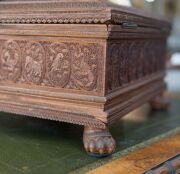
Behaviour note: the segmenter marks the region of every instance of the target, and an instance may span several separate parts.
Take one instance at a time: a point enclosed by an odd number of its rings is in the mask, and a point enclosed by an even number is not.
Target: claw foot
[[[157,96],[152,100],[150,102],[151,108],[157,110],[164,110],[168,109],[168,108],[170,104],[169,100],[166,98],[160,95],[161,96]]]
[[[84,146],[88,154],[92,156],[99,157],[103,157],[111,155],[115,150],[115,142],[108,129],[101,129],[90,127],[85,127],[84,129],[84,133],[83,138]]]

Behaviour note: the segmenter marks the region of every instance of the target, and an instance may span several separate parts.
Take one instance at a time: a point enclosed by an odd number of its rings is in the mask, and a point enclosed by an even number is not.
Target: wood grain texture
[[[124,173],[133,174],[139,174],[145,172],[163,162],[176,155],[180,152],[180,134],[177,134],[170,137],[168,137],[158,142],[143,149],[133,152],[132,153],[117,160],[111,162],[103,166],[89,172],[87,173],[90,174],[109,174],[109,170],[113,174],[120,174],[118,173],[126,174]]]
[[[171,158],[157,166],[146,172],[143,174],[159,174],[163,173],[168,174],[179,174],[180,172],[180,154],[177,155]]]

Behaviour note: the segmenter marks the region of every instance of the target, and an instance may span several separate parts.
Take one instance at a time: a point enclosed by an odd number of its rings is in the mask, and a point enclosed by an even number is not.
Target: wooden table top
[[[126,174],[124,173],[133,174],[139,174],[151,169],[152,168],[163,162],[176,155],[180,152],[180,133],[173,135],[157,142],[157,143],[151,145],[143,149],[135,151],[136,152],[131,153],[128,155],[111,162],[103,166],[89,172],[88,174],[109,174],[110,170],[112,174]]]

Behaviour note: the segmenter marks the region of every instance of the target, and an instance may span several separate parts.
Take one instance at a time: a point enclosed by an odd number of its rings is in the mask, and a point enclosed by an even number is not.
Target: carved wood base
[[[99,157],[105,157],[111,155],[115,150],[115,146],[116,148],[115,142],[108,129],[109,128],[104,129],[100,129],[91,127],[85,127],[84,129],[84,133],[83,138],[84,146],[88,154],[92,156]]]
[[[157,110],[164,110],[168,109],[168,108],[170,104],[169,100],[165,97],[163,95],[159,95],[157,96],[153,99],[150,101],[150,105],[152,109]]]

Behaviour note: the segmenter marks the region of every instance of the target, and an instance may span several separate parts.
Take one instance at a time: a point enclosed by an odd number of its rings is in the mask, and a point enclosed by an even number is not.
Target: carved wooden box
[[[111,4],[107,1],[103,0],[30,0],[2,0],[0,3],[0,110],[2,111],[77,124],[85,126],[84,137],[84,144],[86,149],[90,154],[104,156],[112,153],[115,148],[115,143],[108,130],[107,126],[116,121],[129,112],[146,102],[151,101],[152,107],[159,109],[168,105],[160,96],[165,88],[164,80],[165,68],[166,40],[170,29],[170,25],[166,20],[151,16],[134,9],[122,7]]]

